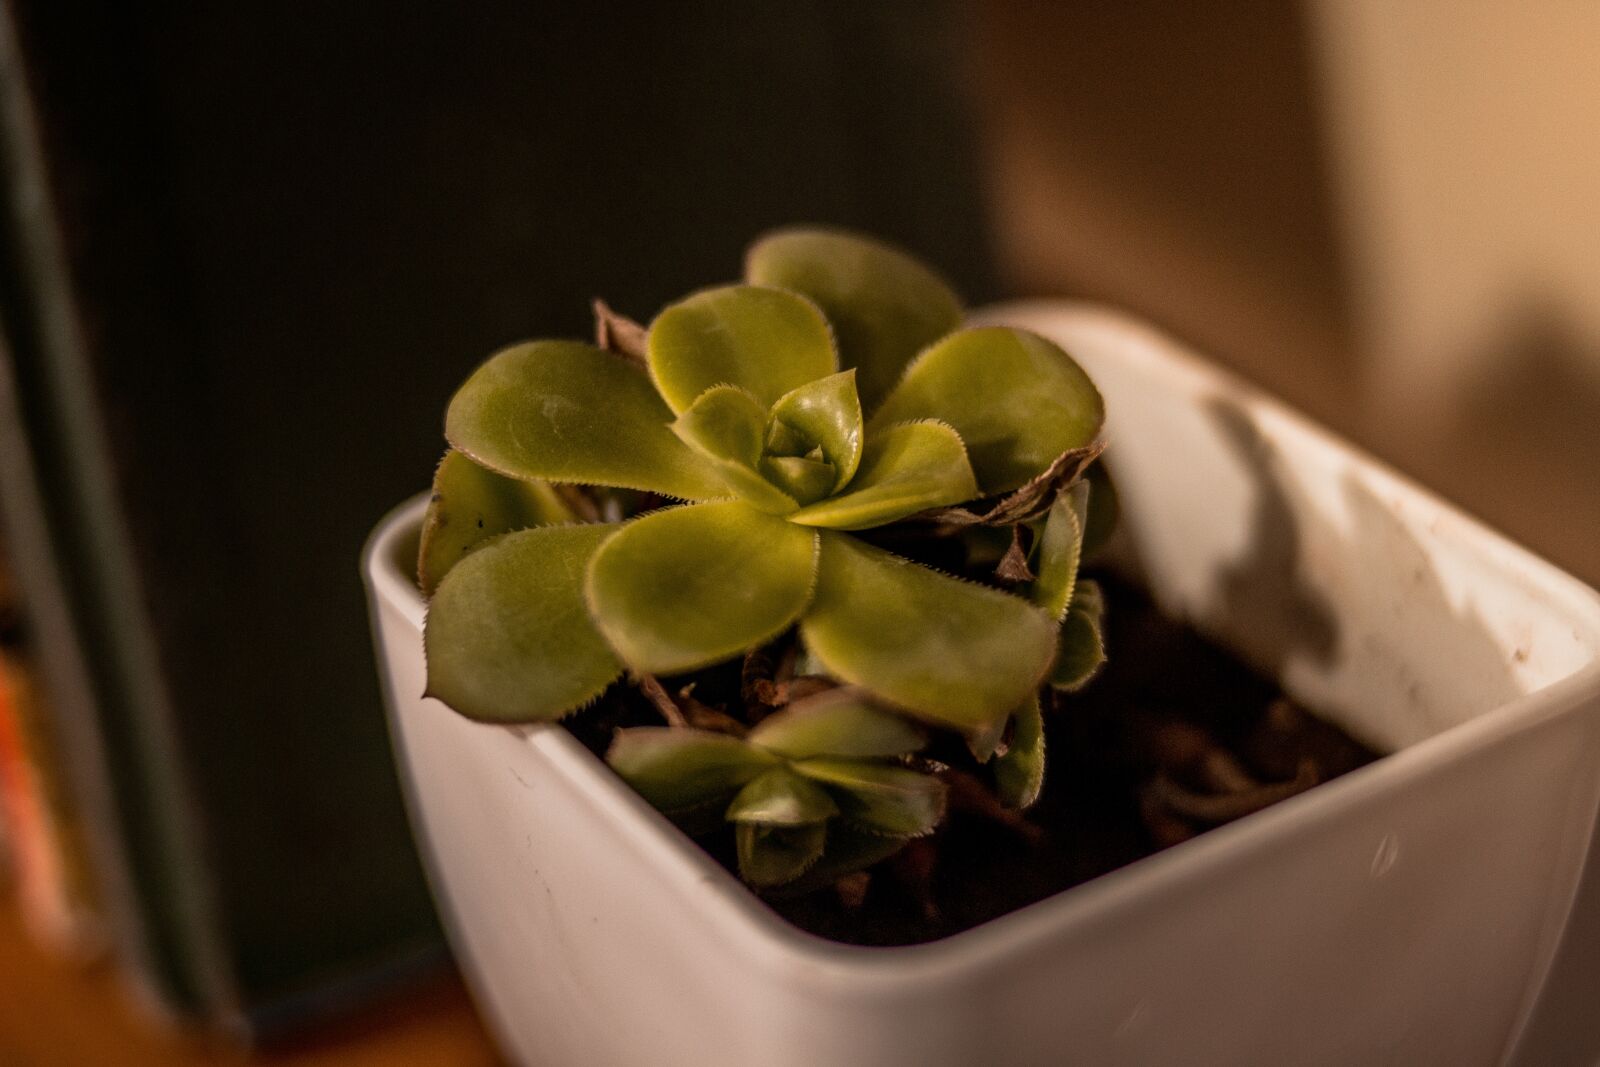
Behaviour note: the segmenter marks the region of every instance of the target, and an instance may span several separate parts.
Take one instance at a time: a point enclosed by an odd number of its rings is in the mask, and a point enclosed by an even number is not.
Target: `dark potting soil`
[[[1277,685],[1189,627],[1163,616],[1139,588],[1099,573],[1106,595],[1106,666],[1088,686],[1076,694],[1059,694],[1045,712],[1047,770],[1041,798],[1022,816],[998,810],[974,781],[984,768],[959,769],[961,752],[950,751],[954,774],[950,814],[938,830],[867,873],[800,897],[770,896],[768,903],[793,924],[826,938],[860,945],[900,945],[938,939],[1034,903],[1367,764],[1379,755],[1337,727],[1286,700]],[[574,734],[602,756],[616,727],[660,724],[661,718],[642,697],[620,691],[571,723]],[[708,706],[725,706],[739,699],[738,664],[695,675],[695,695]],[[736,870],[729,832],[700,840],[729,870]]]

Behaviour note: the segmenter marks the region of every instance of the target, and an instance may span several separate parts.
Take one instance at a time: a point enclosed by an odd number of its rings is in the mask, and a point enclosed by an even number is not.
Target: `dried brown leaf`
[[[996,567],[995,574],[999,580],[1012,583],[1020,583],[1034,580],[1036,576],[1028,565],[1027,559],[1028,553],[1024,546],[1024,526],[1016,525],[1011,528],[1011,545]]]
[[[596,298],[591,302],[595,319],[595,334],[597,347],[613,352],[643,366],[647,362],[646,328],[637,322],[615,311],[602,299]]]
[[[1073,485],[1104,451],[1107,443],[1097,440],[1088,445],[1064,452],[1043,471],[1024,485],[1002,497],[986,511],[979,513],[964,507],[937,509],[921,513],[913,518],[933,523],[943,528],[942,532],[953,532],[971,525],[1004,526],[1015,525],[1036,518],[1047,510],[1058,494]]]

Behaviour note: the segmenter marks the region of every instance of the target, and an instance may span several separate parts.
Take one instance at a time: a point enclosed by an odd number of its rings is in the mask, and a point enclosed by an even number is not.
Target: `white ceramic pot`
[[[484,1013],[514,1059],[563,1067],[1160,1064],[1493,1064],[1505,1059],[1529,1013],[1568,914],[1600,792],[1600,598],[1580,584],[1147,327],[1104,309],[1055,303],[998,308],[983,317],[1031,328],[1059,342],[1089,369],[1108,399],[1111,465],[1122,495],[1126,556],[1165,607],[1277,675],[1293,695],[1392,755],[1310,792],[1042,902],[938,942],[901,948],[850,948],[789,927],[560,728],[476,725],[423,698],[422,601],[411,579],[422,500],[405,505],[379,526],[365,555],[371,609],[411,811],[455,947]]]

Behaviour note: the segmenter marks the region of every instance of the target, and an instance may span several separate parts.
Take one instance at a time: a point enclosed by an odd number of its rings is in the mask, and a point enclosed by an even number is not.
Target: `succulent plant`
[[[599,344],[535,340],[497,353],[471,375],[449,404],[444,432],[452,448],[438,469],[421,547],[419,581],[430,599],[425,635],[429,693],[470,718],[501,723],[558,719],[592,702],[626,674],[651,686],[675,725],[619,730],[608,761],[656,807],[690,822],[709,814],[734,824],[742,875],[762,887],[862,865],[938,824],[946,797],[936,764],[911,759],[928,741],[927,727],[960,735],[976,760],[992,764],[995,792],[1015,808],[1036,798],[1044,767],[1040,686],[1080,687],[1101,662],[1099,590],[1076,579],[1085,544],[1103,536],[1111,496],[1097,464],[1104,404],[1084,371],[1052,342],[1018,329],[961,326],[961,305],[945,283],[910,256],[877,242],[840,232],[791,230],[768,236],[750,249],[744,283],[703,290],[667,307],[644,329],[597,303]],[[655,676],[688,674],[789,639],[828,689],[790,704],[752,708],[709,729],[682,724]],[[905,531],[998,548],[1000,581],[968,581],[890,550]]]
[[[650,802],[669,816],[689,820],[705,814],[734,823],[740,872],[754,886],[790,883],[822,859],[829,836],[878,838],[891,851],[900,840],[931,833],[945,813],[946,788],[940,779],[899,762],[928,743],[926,734],[910,722],[880,708],[858,690],[843,686],[809,696],[764,719],[744,737],[694,728],[642,727],[620,732],[609,755],[610,764]],[[859,840],[849,850],[859,852]]]

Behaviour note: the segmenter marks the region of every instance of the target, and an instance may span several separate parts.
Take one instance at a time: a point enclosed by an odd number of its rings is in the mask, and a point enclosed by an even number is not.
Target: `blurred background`
[[[208,1061],[260,1045],[278,1062],[494,1062],[448,966],[391,769],[356,563],[365,534],[388,508],[428,485],[449,392],[491,350],[527,336],[587,336],[592,296],[642,320],[683,291],[737,276],[741,248],[762,229],[793,222],[841,223],[895,240],[939,267],[973,303],[1028,296],[1100,299],[1141,313],[1587,579],[1600,582],[1600,72],[1600,6],[1589,0],[1241,0],[1237,3],[797,0],[789,4],[124,4],[101,0],[5,0],[0,36],[0,342],[0,841],[12,887],[0,906],[0,1063]]]

